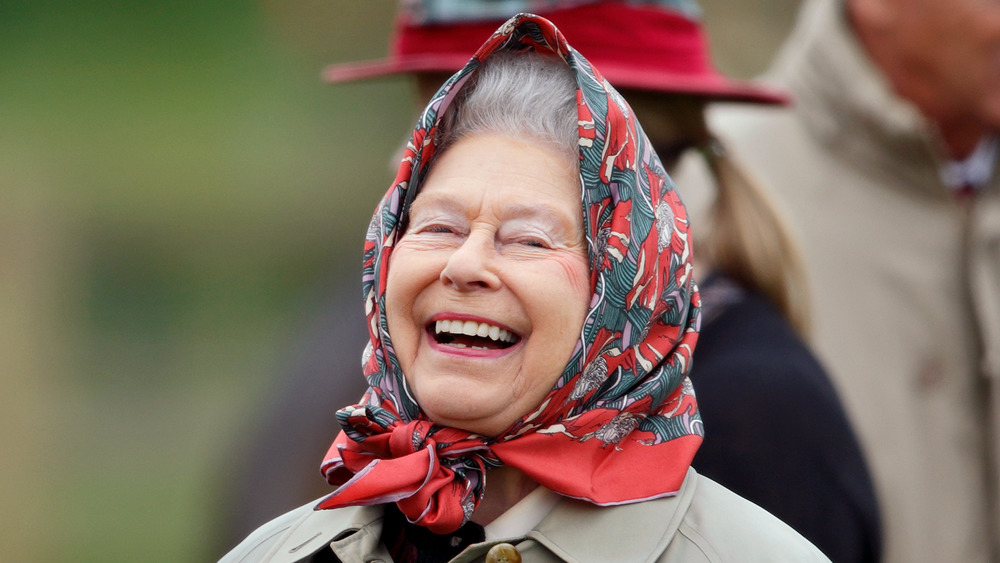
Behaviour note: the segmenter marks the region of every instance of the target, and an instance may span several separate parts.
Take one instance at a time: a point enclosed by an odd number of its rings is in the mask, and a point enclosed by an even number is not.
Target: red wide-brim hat
[[[721,74],[712,64],[706,35],[700,22],[677,11],[650,4],[615,2],[592,2],[558,9],[538,10],[539,14],[554,22],[575,47],[617,88],[701,96],[714,100],[769,104],[787,104],[789,98],[782,91],[751,82],[732,79]],[[329,65],[323,73],[328,82],[346,82],[391,75],[427,72],[453,73],[462,68],[482,42],[494,32],[498,21],[464,21],[441,23],[414,22],[406,13],[400,13],[397,19],[390,56],[380,60]]]

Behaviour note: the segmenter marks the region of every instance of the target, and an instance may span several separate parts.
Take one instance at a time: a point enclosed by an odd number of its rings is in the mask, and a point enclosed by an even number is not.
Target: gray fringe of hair
[[[511,138],[539,142],[569,155],[575,162],[578,148],[578,121],[576,103],[576,82],[573,72],[565,62],[556,56],[537,52],[498,53],[488,58],[463,87],[458,96],[449,107],[442,121],[437,154],[441,154],[458,141],[477,134],[491,133]]]

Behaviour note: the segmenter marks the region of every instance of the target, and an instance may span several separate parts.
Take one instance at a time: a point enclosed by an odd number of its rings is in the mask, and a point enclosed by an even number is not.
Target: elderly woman
[[[693,281],[686,211],[625,101],[546,19],[522,14],[509,20],[435,96],[419,120],[394,183],[374,215],[364,249],[364,288],[371,337],[364,364],[370,388],[362,402],[337,413],[342,428],[322,467],[335,492],[266,524],[225,557],[226,561],[481,561],[550,561],[827,560],[810,543],[768,513],[689,469],[701,439],[701,423],[687,374],[698,333],[699,297]]]

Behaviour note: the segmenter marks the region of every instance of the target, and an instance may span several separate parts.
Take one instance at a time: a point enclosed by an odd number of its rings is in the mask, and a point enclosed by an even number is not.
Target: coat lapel
[[[690,467],[683,484],[676,495],[655,500],[610,507],[599,507],[587,502],[567,499],[559,503],[528,536],[568,561],[654,561],[664,552],[676,533],[690,505],[697,486],[697,475]]]

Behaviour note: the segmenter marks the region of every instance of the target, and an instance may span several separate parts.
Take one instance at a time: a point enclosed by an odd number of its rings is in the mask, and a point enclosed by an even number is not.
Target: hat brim
[[[695,76],[647,69],[630,69],[609,61],[591,58],[591,62],[597,67],[613,86],[619,89],[633,89],[672,94],[684,94],[707,98],[713,101],[728,101],[769,105],[787,105],[791,99],[782,91],[748,81],[731,79],[718,74],[703,74]],[[453,73],[463,68],[470,58],[466,56],[443,54],[428,55],[406,55],[377,60],[327,65],[323,73],[324,80],[331,83],[351,82],[383,77],[423,73]]]

